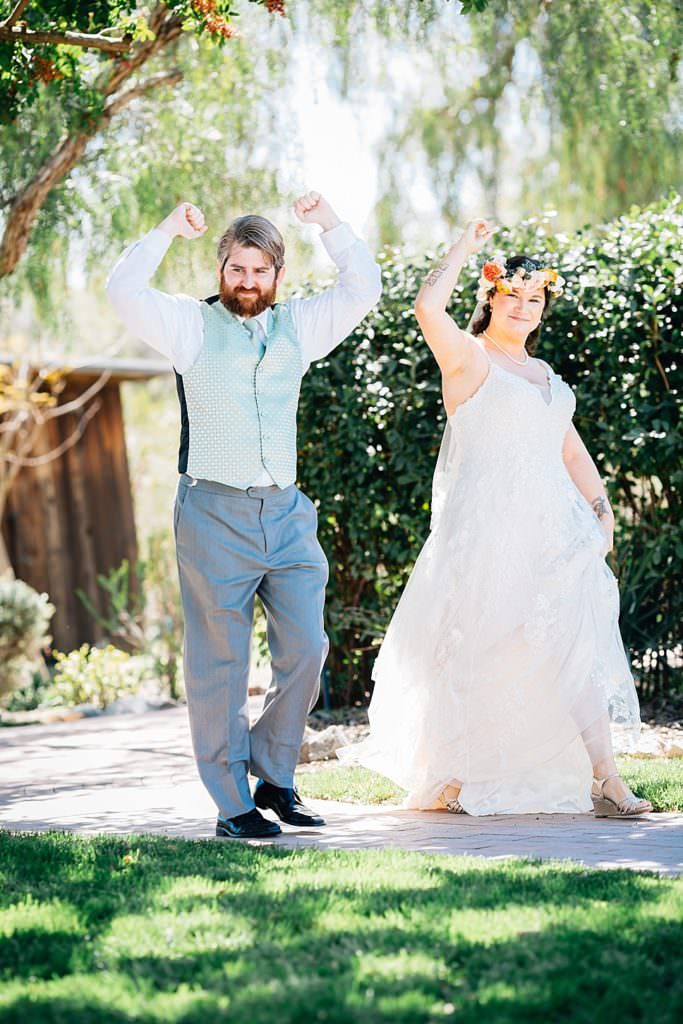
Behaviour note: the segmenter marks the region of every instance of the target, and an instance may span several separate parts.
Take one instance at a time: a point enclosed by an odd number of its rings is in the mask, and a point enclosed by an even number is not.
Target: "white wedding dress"
[[[387,776],[408,791],[405,807],[430,809],[447,783],[462,781],[460,803],[469,814],[589,811],[592,766],[580,735],[608,712],[612,725],[636,739],[640,725],[638,700],[618,628],[619,597],[616,580],[605,561],[606,538],[589,504],[572,481],[562,459],[563,442],[575,408],[574,394],[561,377],[548,368],[549,393],[493,363],[481,388],[449,418],[434,479],[431,533],[421,552],[388,629],[373,672],[375,687],[370,707],[370,738],[340,753],[342,760],[356,761]]]

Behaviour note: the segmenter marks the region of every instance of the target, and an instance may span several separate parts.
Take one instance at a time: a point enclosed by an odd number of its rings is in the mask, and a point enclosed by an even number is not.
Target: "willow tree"
[[[134,0],[0,0],[0,222],[0,294],[19,296],[27,288],[41,305],[61,286],[72,246],[81,242],[90,266],[101,259],[103,238],[113,244],[134,234],[166,207],[198,187],[221,214],[249,199],[251,207],[275,201],[279,167],[292,164],[296,142],[287,111],[286,76],[290,44],[297,34],[323,46],[329,40],[333,54],[364,47],[366,34],[377,32],[385,41],[414,37],[437,16],[445,0],[361,0],[174,0],[142,6]]]
[[[513,3],[491,0],[476,18],[440,17],[429,29],[427,46],[415,47],[412,83],[400,68],[401,81],[393,80],[390,67],[382,70],[386,95],[393,98],[393,111],[380,149],[382,193],[379,205],[384,242],[398,243],[410,210],[410,186],[421,174],[433,191],[437,213],[451,227],[458,223],[475,196],[483,210],[504,220],[554,207],[567,230],[617,216],[634,204],[645,204],[683,183],[683,166],[680,156],[683,103],[683,16],[679,0],[646,4],[636,0],[517,0]]]
[[[231,42],[238,35],[234,25],[235,10],[231,0],[172,0],[141,9],[134,0],[120,0],[110,3],[99,0],[0,0],[0,111],[7,127],[3,144],[3,162],[10,160],[13,173],[21,167],[23,174],[4,174],[0,200],[3,212],[0,245],[0,279],[12,273],[25,253],[41,212],[51,194],[83,160],[87,150],[132,102],[159,90],[175,88],[183,77],[183,69],[160,59],[175,55],[176,45],[184,31],[204,35],[220,46]],[[284,0],[247,0],[274,13],[284,14]],[[27,153],[26,138],[34,139],[36,117],[44,127],[38,149]]]

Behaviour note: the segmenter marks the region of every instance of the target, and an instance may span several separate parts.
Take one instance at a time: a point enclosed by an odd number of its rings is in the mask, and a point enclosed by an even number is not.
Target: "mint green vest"
[[[243,324],[219,302],[200,304],[204,330],[202,349],[196,361],[182,376],[189,434],[186,471],[189,475],[244,489],[251,485],[265,466],[277,485],[283,489],[296,480],[296,417],[303,366],[300,347],[291,315],[287,307],[279,304],[272,307],[272,321],[263,357],[259,358],[257,347]]]

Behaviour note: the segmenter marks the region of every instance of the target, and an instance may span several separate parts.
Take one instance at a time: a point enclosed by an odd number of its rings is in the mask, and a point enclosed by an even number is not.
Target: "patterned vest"
[[[265,467],[277,485],[283,489],[296,479],[296,417],[303,364],[295,327],[287,306],[279,304],[272,307],[272,325],[266,340],[266,351],[260,359],[256,343],[238,318],[231,314],[215,297],[201,303],[204,333],[202,349],[195,363],[181,375],[175,373],[181,408],[181,434],[179,470],[197,478],[211,480],[242,489],[247,488]]]

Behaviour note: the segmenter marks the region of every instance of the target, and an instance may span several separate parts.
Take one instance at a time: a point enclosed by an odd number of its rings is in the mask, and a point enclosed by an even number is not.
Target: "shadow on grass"
[[[344,851],[299,850],[234,842],[196,841],[144,835],[80,837],[71,833],[52,832],[11,834],[0,830],[0,907],[14,903],[24,895],[72,901],[94,926],[124,905],[129,913],[144,905],[163,880],[199,876],[232,884],[249,883],[251,891],[240,894],[241,906],[253,911],[262,895],[258,892],[259,868],[280,866],[283,871],[304,863],[308,865],[343,864],[417,863],[421,885],[403,887],[391,878],[369,895],[371,912],[379,913],[405,898],[414,906],[440,905],[445,895],[451,908],[498,908],[513,905],[545,905],[548,901],[564,903],[586,900],[624,900],[632,905],[655,897],[657,890],[652,884],[656,876],[630,870],[599,871],[565,862],[554,871],[544,871],[544,862],[515,860],[519,876],[511,886],[510,861],[503,864],[464,857],[473,867],[463,870],[463,858],[446,858],[398,850]],[[348,871],[334,875],[334,894],[351,898],[358,896],[363,884],[362,869],[357,876]],[[310,893],[312,907],[320,903],[320,890]]]
[[[81,931],[60,931],[56,919],[44,932],[34,924],[5,933],[0,943],[0,978],[13,985],[12,995],[0,999],[0,1021],[118,1024],[130,1020],[193,1024],[207,1019],[255,1024],[431,1022],[453,1015],[459,1021],[583,1022],[676,1021],[683,1010],[683,983],[675,952],[683,947],[683,924],[666,918],[681,901],[682,883],[627,871],[606,872],[518,861],[499,864],[388,851],[298,851],[233,844],[195,843],[152,837],[86,839],[55,833],[36,836],[0,836],[0,906],[34,908],[52,901],[76,914]],[[167,934],[156,919],[175,922]]]

